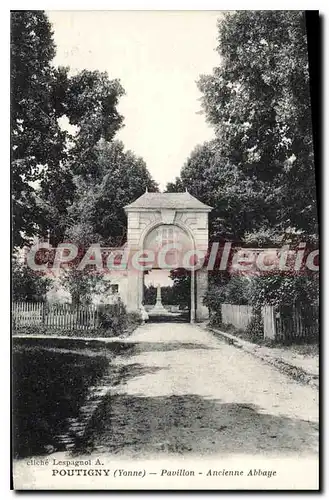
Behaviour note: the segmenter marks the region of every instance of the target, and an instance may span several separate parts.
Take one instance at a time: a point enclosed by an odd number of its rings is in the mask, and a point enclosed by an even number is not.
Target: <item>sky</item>
[[[162,286],[173,286],[173,281],[170,277],[170,275],[168,271],[159,269],[154,269],[144,276],[144,282],[147,287],[151,285],[155,286],[156,288],[159,283]]]
[[[48,15],[53,27],[57,53],[54,64],[69,66],[74,74],[83,69],[107,71],[110,78],[119,78],[126,92],[117,108],[125,118],[125,127],[115,136],[138,156],[143,157],[152,176],[159,184],[161,190],[180,173],[181,168],[196,145],[212,138],[214,134],[201,112],[200,94],[196,84],[200,74],[209,74],[219,63],[219,55],[215,52],[217,33],[216,22],[222,13],[213,11],[49,11]]]

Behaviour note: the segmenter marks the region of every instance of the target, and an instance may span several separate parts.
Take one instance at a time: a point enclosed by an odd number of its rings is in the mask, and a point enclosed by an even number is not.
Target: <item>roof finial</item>
[[[145,194],[146,193],[148,193],[148,187],[146,186]]]

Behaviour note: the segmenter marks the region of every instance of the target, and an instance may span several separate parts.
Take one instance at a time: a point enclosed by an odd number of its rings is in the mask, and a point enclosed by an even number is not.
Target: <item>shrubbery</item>
[[[101,329],[107,332],[111,332],[111,335],[115,336],[119,336],[126,332],[128,333],[141,323],[141,316],[137,313],[127,313],[124,305],[120,301],[120,303],[112,305],[108,305],[102,306],[99,315],[99,325]]]
[[[250,304],[261,306],[263,305],[288,306],[298,303],[303,307],[317,305],[319,298],[319,276],[315,273],[311,276],[297,274],[284,276],[280,275],[256,276],[251,280],[250,295]]]
[[[221,304],[226,303],[240,305],[246,305],[250,303],[251,292],[250,290],[251,284],[250,280],[244,277],[235,276],[224,283],[211,283],[203,301],[210,311],[210,321],[213,326],[222,324],[221,309]]]
[[[253,305],[253,315],[249,324],[244,333],[244,338],[257,342],[263,339],[264,331],[263,321],[261,313],[262,307],[266,305],[274,306],[282,315],[284,310],[287,318],[291,320],[293,311],[297,306],[304,323],[310,325],[307,341],[311,341],[314,335],[312,327],[317,320],[317,309],[319,290],[319,279],[315,272],[312,276],[302,275],[274,275],[246,277],[242,276],[234,276],[222,283],[211,283],[204,301],[210,311],[210,325],[227,329],[227,325],[223,325],[221,307],[223,303],[235,305]]]
[[[12,299],[15,301],[44,301],[47,292],[51,285],[51,280],[48,278],[40,275],[35,271],[31,269],[27,266],[19,262],[14,258],[12,262]]]
[[[15,323],[14,325],[13,323],[13,333],[15,334],[28,335],[45,335],[49,334],[54,331],[54,329],[50,330],[44,325],[24,326],[16,327]],[[62,330],[62,335],[66,334],[64,330]]]
[[[290,276],[274,275],[270,276],[254,276],[250,277],[240,276],[234,276],[224,284],[210,283],[204,302],[212,312],[217,313],[220,309],[221,304],[226,303],[238,305],[251,305],[259,307],[263,305],[272,305],[277,306],[299,304],[305,307],[318,304],[319,281],[318,276],[300,276],[296,275]]]
[[[253,342],[257,342],[263,340],[264,336],[264,323],[262,318],[261,311],[260,309],[254,309],[251,320],[250,321],[245,331],[248,339]]]
[[[127,314],[125,306],[120,302],[112,305],[104,305],[100,306],[99,315],[99,325],[101,329],[108,330],[112,332],[116,335],[121,335],[127,327]]]

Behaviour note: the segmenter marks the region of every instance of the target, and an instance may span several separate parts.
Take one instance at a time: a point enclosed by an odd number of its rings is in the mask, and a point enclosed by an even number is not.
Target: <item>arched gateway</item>
[[[128,218],[127,244],[132,254],[152,252],[157,256],[149,265],[153,268],[164,268],[163,265],[174,266],[171,261],[174,257],[172,247],[179,248],[179,259],[183,260],[185,255],[185,265],[188,257],[197,252],[207,253],[208,245],[208,214],[212,209],[187,192],[181,193],[145,193],[132,203],[124,207]],[[206,268],[195,269],[191,268],[191,321],[208,319],[208,309],[203,304],[203,298],[208,286],[208,274]],[[127,311],[138,311],[143,300],[144,271],[130,265],[128,271]],[[177,259],[177,250],[175,256]],[[175,267],[184,267],[180,265]]]

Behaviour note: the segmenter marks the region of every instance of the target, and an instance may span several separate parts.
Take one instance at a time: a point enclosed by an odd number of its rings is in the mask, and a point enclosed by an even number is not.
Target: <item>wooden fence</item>
[[[101,308],[92,305],[75,307],[69,304],[54,304],[19,302],[12,304],[12,312],[13,328],[17,328],[29,326],[38,326],[42,325],[48,328],[53,328],[67,330],[79,329],[88,330],[92,330],[99,327],[100,314]],[[106,310],[115,313],[114,309],[124,306],[121,304],[114,304],[106,307]]]
[[[315,306],[311,307],[303,308],[297,305],[293,306],[282,306],[275,311],[275,319],[276,339],[283,341],[296,341],[315,340],[319,338],[319,307]]]
[[[284,342],[313,340],[318,338],[319,334],[319,307],[311,307],[303,308],[296,306],[282,306],[278,308],[267,305],[262,308],[262,316],[264,327],[264,338],[276,340]],[[222,304],[222,322],[225,324],[230,324],[239,329],[245,329],[248,325],[252,317],[253,306],[228,304]]]
[[[252,306],[245,305],[222,304],[222,308],[221,312],[222,316],[222,322],[225,324],[231,324],[235,327],[239,329],[245,329],[248,325],[251,319],[252,315]]]

